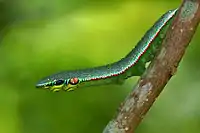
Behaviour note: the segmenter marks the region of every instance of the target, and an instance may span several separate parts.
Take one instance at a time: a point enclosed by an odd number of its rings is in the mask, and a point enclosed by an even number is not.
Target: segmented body
[[[52,83],[58,80],[62,80],[64,85],[60,86],[66,90],[70,88],[66,86],[69,84],[70,79],[77,78],[79,82],[78,86],[86,86],[104,84],[114,83],[118,83],[132,76],[140,76],[145,70],[145,64],[150,61],[152,60],[156,53],[162,43],[162,41],[166,34],[168,28],[171,23],[171,21],[175,14],[177,10],[171,10],[167,12],[150,28],[132,51],[126,56],[117,62],[103,66],[85,69],[69,71],[61,72],[47,77],[43,79],[35,86],[40,87],[50,86],[49,88],[58,90],[59,87],[55,87]]]

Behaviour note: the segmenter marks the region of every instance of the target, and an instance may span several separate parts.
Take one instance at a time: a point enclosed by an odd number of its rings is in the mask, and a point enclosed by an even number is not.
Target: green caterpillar
[[[48,89],[52,91],[56,91],[63,90],[68,91],[73,90],[79,87],[82,87],[94,85],[98,85],[116,83],[120,83],[124,81],[126,79],[132,76],[139,76],[146,70],[145,66],[147,62],[151,61],[154,57],[157,51],[162,43],[163,39],[165,36],[169,26],[176,13],[177,9],[173,10],[171,10],[167,12],[148,30],[144,36],[138,43],[134,49],[126,56],[117,62],[103,66],[96,67],[92,68],[78,70],[66,71],[55,74],[47,77],[39,81],[36,85],[37,88],[43,88]]]

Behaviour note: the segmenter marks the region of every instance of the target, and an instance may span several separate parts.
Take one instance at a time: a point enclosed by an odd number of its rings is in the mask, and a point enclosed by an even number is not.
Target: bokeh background
[[[108,122],[114,115],[118,107],[133,87],[138,77],[130,78],[121,86],[113,85],[83,88],[70,93],[64,92],[55,93],[35,88],[35,84],[40,78],[59,71],[92,67],[102,65],[116,61],[125,56],[136,44],[144,34],[162,14],[168,10],[176,8],[180,5],[181,1],[177,0],[172,1],[166,0],[106,0],[36,0],[32,1],[26,0],[0,0],[0,86],[0,133],[101,133]],[[199,133],[200,131],[200,44],[200,30],[198,30],[195,35],[182,61],[176,74],[170,81],[145,118],[142,123],[138,128],[136,133]]]

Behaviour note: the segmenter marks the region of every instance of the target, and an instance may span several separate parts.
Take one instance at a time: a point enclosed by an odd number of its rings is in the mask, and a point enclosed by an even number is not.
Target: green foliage
[[[19,0],[14,2],[16,6],[10,5],[10,18],[17,18],[6,27],[7,31],[0,45],[0,58],[1,62],[0,69],[0,102],[1,106],[0,115],[0,133],[100,133],[111,118],[112,118],[120,104],[134,85],[132,82],[138,78],[129,79],[122,87],[116,85],[85,88],[72,92],[64,92],[54,93],[43,90],[39,90],[35,88],[35,84],[40,78],[55,72],[62,70],[76,69],[97,66],[117,61],[128,53],[140,39],[148,28],[167,10],[176,8],[179,3],[174,3],[167,1],[157,2],[125,1],[119,0],[99,1],[95,0],[75,1],[68,1],[60,0],[51,2],[43,0],[41,1],[25,1]],[[200,85],[200,75],[198,58],[200,49],[198,44],[200,32],[198,30],[181,63],[177,73],[172,79],[166,87],[143,122],[139,127],[137,132],[142,133],[146,132],[151,133],[174,133],[178,132],[185,133],[199,133],[199,127],[200,109],[198,97],[200,93],[199,87]]]

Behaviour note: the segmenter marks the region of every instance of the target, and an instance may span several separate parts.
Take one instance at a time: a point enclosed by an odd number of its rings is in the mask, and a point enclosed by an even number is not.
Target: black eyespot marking
[[[79,79],[77,78],[71,78],[69,81],[69,82],[71,85],[75,85],[79,83]]]
[[[54,83],[54,85],[62,85],[64,82],[64,80],[56,80]]]

